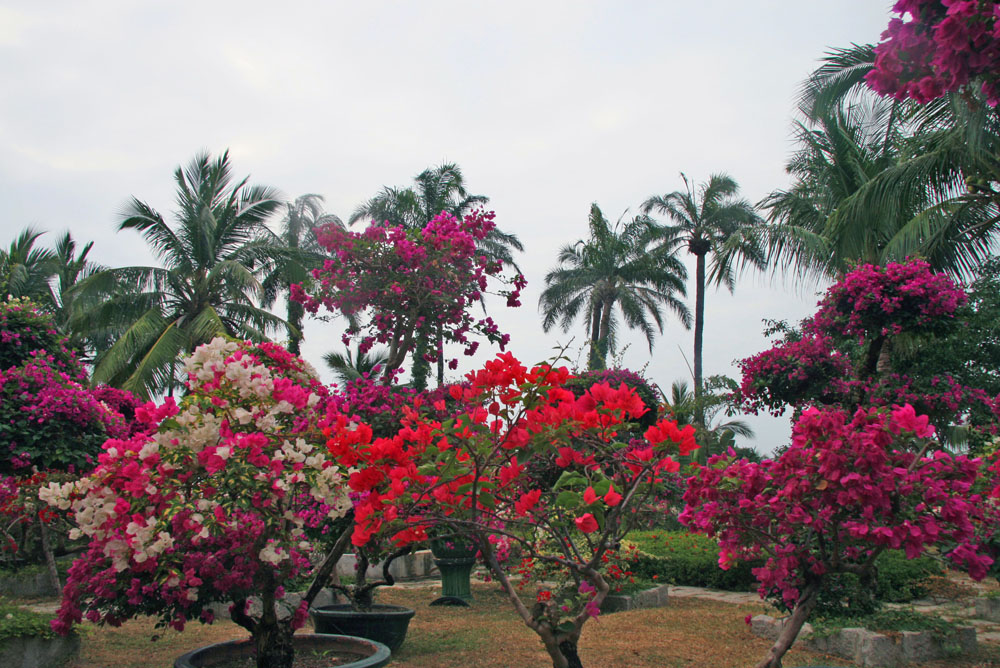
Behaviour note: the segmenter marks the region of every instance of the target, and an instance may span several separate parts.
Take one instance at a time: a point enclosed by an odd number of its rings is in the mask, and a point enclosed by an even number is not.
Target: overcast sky
[[[517,233],[527,248],[519,263],[529,280],[522,309],[493,308],[491,314],[512,337],[512,351],[525,362],[542,361],[560,343],[583,340],[584,323],[569,333],[542,333],[536,303],[559,247],[586,236],[589,206],[596,201],[611,221],[651,196],[682,189],[681,171],[699,183],[718,171],[734,176],[751,202],[786,184],[795,92],[828,48],[877,41],[889,18],[889,1],[847,0],[480,2],[92,2],[0,0],[0,219],[4,246],[27,224],[49,231],[47,243],[68,228],[78,240],[96,242],[91,258],[111,266],[154,263],[137,233],[114,231],[124,203],[133,194],[168,216],[173,206],[173,170],[202,150],[229,151],[237,174],[280,189],[289,198],[312,192],[326,197],[326,209],[345,218],[383,185],[405,186],[425,167],[453,161],[462,167],[470,192],[487,195],[502,230]],[[798,320],[812,311],[819,286],[798,287],[769,277],[747,275],[732,294],[711,291],[706,299],[705,374],[737,374],[731,362],[766,348],[760,327],[762,318]],[[623,361],[666,388],[675,379],[690,378],[691,333],[671,320],[650,354],[643,338],[633,335]],[[341,347],[338,327],[308,322],[304,355],[319,367],[321,353]],[[766,453],[787,439],[787,420],[758,418],[756,447]]]

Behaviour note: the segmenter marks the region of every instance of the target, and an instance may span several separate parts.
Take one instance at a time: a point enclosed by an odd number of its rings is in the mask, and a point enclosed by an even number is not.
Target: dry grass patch
[[[743,617],[766,610],[763,604],[735,605],[702,599],[673,599],[668,607],[606,615],[586,625],[579,652],[585,667],[646,668],[700,667],[709,668],[742,668],[756,664],[771,644],[750,634]],[[472,668],[545,667],[552,665],[537,638],[516,616],[506,598],[493,585],[474,586],[475,603],[472,608],[427,607],[440,591],[429,588],[379,590],[379,602],[409,606],[417,610],[405,643],[390,665],[396,668]],[[176,657],[196,647],[244,636],[246,632],[228,621],[208,626],[192,623],[184,633],[155,630],[151,621],[138,619],[117,629],[90,627],[85,633],[81,657],[71,668],[168,668]],[[922,664],[917,668],[1000,668],[1000,649],[988,645],[976,656]],[[784,660],[786,666],[847,665],[842,659],[794,650]],[[149,641],[153,634],[160,635],[156,642]]]

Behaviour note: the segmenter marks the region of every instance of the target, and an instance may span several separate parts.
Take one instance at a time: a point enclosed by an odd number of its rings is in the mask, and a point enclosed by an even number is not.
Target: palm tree
[[[363,353],[359,351],[354,355],[349,347],[344,354],[329,352],[323,355],[323,359],[329,369],[337,375],[340,384],[345,385],[360,378],[365,377],[374,382],[378,381],[387,367],[389,356],[387,351],[379,350]]]
[[[871,70],[874,58],[871,45],[834,50],[804,84],[799,106],[802,119],[795,126],[800,146],[787,167],[796,180],[788,190],[774,192],[761,203],[769,212],[768,239],[772,259],[803,274],[836,276],[854,262],[862,261],[880,264],[919,255],[927,259],[934,268],[965,279],[974,275],[977,267],[997,249],[1000,204],[1000,117],[986,107],[978,93],[952,94],[926,105],[878,98],[864,83],[864,75]]]
[[[36,242],[43,233],[27,226],[6,250],[0,249],[0,298],[17,297],[30,299],[44,306],[49,306],[49,280],[55,271],[54,255],[51,250],[35,247]]]
[[[70,232],[66,232],[56,243],[53,257],[54,271],[53,280],[50,284],[50,301],[56,322],[67,337],[71,348],[81,353],[108,346],[100,332],[83,330],[78,325],[88,312],[101,303],[92,295],[83,294],[78,288],[79,284],[106,268],[89,261],[88,256],[95,242],[88,242],[77,254],[77,245]]]
[[[681,425],[693,424],[696,429],[696,442],[701,446],[690,455],[692,461],[704,466],[709,456],[724,453],[730,447],[735,448],[735,437],[754,438],[755,434],[753,430],[745,421],[736,419],[713,423],[714,417],[725,408],[727,402],[726,394],[715,391],[705,391],[700,399],[696,399],[686,381],[678,380],[672,383],[669,397],[661,391],[665,407],[671,417]],[[711,386],[724,383],[721,377],[712,377],[707,384]],[[705,416],[705,423],[699,426],[696,420],[699,409]],[[749,453],[750,448],[739,448],[744,453]]]
[[[647,214],[653,211],[667,215],[674,224],[661,228],[660,236],[662,252],[674,254],[682,244],[696,259],[694,338],[694,391],[696,399],[701,397],[703,382],[703,367],[702,356],[706,281],[718,285],[725,285],[732,294],[735,287],[736,271],[746,264],[759,268],[765,267],[765,258],[759,239],[760,218],[748,202],[737,197],[739,187],[735,180],[724,174],[714,174],[696,189],[682,172],[685,190],[648,198],[642,205],[643,212]],[[704,425],[704,411],[699,406],[696,416],[696,423]]]
[[[461,169],[455,163],[447,163],[426,169],[414,178],[414,187],[406,188],[385,187],[372,198],[358,207],[349,218],[349,225],[365,219],[376,225],[402,226],[408,229],[421,229],[434,217],[444,211],[460,219],[476,206],[488,203],[489,198],[482,195],[469,195]],[[518,268],[512,252],[525,250],[517,236],[494,228],[486,238],[479,243],[479,249],[487,258]],[[420,388],[426,387],[426,379],[430,372],[429,365],[424,359],[431,335],[436,338],[439,352],[443,343],[442,331],[426,332],[419,336],[412,373],[414,386]],[[437,381],[440,386],[444,381],[444,357],[439,353],[437,357]]]
[[[164,267],[135,266],[103,271],[83,282],[87,289],[110,291],[115,284],[130,283],[140,287],[138,291],[114,297],[93,313],[93,321],[117,328],[121,332],[114,344],[95,361],[94,381],[117,385],[146,398],[161,388],[173,393],[177,357],[221,334],[259,341],[266,340],[267,332],[287,324],[282,320],[258,307],[255,300],[263,293],[258,274],[276,261],[280,244],[265,222],[281,204],[277,192],[267,187],[247,185],[247,178],[234,184],[228,151],[215,161],[207,153],[196,156],[186,168],[176,170],[178,212],[172,226],[151,206],[133,197],[126,209],[118,230],[137,229]]]
[[[324,212],[322,207],[323,197],[315,194],[307,194],[299,197],[293,202],[286,203],[286,211],[278,237],[283,250],[277,257],[262,283],[263,291],[262,306],[269,309],[280,295],[284,295],[286,300],[286,316],[289,352],[299,355],[302,336],[302,325],[305,312],[303,305],[289,298],[291,285],[306,280],[311,269],[321,267],[327,257],[314,232],[316,228],[328,226],[343,228],[344,224],[336,215]]]
[[[547,332],[558,322],[564,332],[568,330],[578,315],[583,314],[586,319],[589,335],[589,369],[605,369],[608,354],[615,350],[618,324],[615,305],[629,329],[638,329],[645,335],[651,352],[656,331],[663,331],[663,306],[674,312],[686,327],[690,327],[690,314],[687,308],[674,294],[685,294],[686,269],[673,253],[667,252],[666,246],[649,247],[657,232],[655,224],[646,216],[638,216],[622,226],[621,218],[612,229],[596,203],[591,206],[589,221],[590,238],[563,247],[558,254],[558,267],[545,276],[546,287],[539,299],[539,307],[543,313],[543,329]]]

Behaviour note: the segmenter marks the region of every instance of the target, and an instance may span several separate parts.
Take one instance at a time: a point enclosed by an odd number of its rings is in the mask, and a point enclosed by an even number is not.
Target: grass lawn
[[[667,608],[619,613],[600,617],[586,625],[579,652],[585,667],[640,668],[701,667],[710,668],[746,668],[762,658],[770,644],[751,635],[743,620],[746,614],[764,611],[764,604],[738,605],[689,598],[673,600]],[[475,603],[472,608],[428,607],[439,591],[429,588],[379,590],[378,602],[406,605],[417,609],[405,643],[390,665],[400,668],[473,668],[544,667],[552,665],[536,636],[517,619],[510,605],[495,587],[489,585],[474,587]],[[173,659],[192,648],[244,636],[246,632],[227,621],[208,626],[192,623],[184,633],[154,629],[151,622],[139,619],[118,628],[86,628],[80,658],[69,668],[170,668]],[[920,664],[922,668],[947,668],[1000,667],[1000,646],[982,646],[977,656]],[[841,659],[792,650],[785,658],[785,666],[848,665]]]

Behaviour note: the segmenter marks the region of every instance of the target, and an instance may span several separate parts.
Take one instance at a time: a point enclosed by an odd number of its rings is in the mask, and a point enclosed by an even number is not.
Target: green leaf
[[[563,491],[555,498],[555,506],[563,508],[574,508],[582,504],[582,496],[578,493],[570,491]]]
[[[572,471],[564,471],[557,480],[553,487],[554,490],[566,487],[585,487],[587,483],[586,478],[578,472]]]

